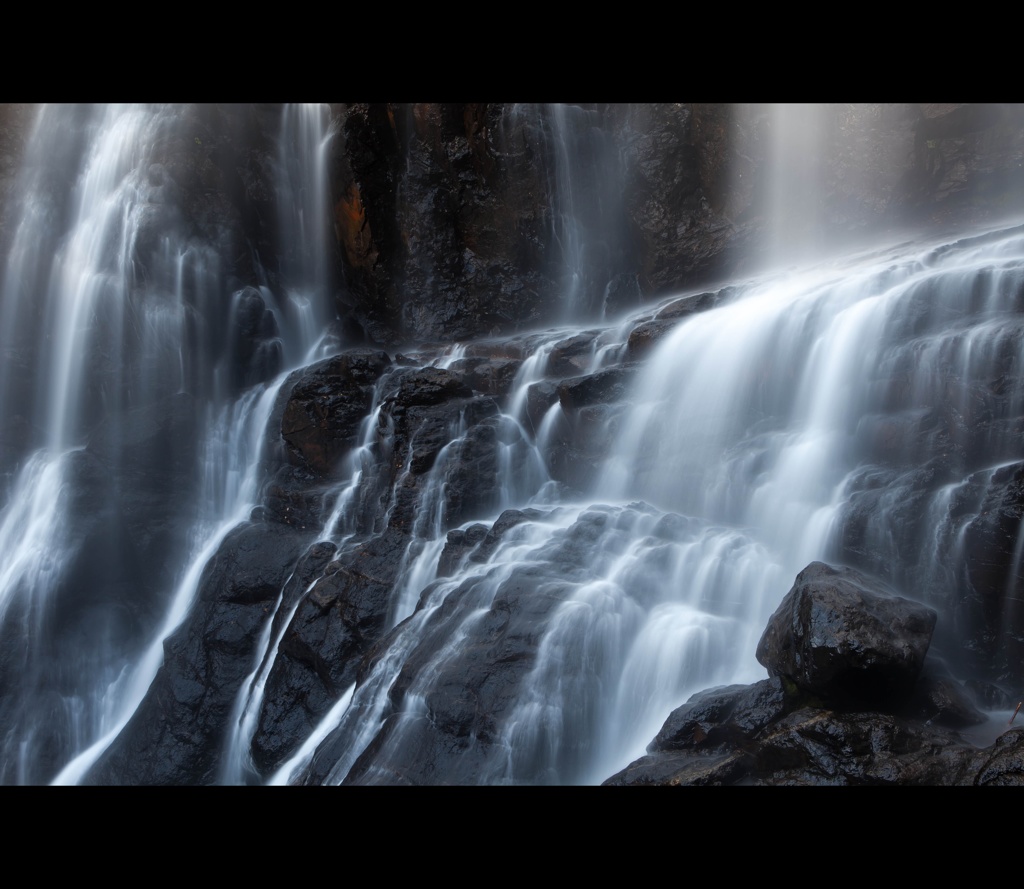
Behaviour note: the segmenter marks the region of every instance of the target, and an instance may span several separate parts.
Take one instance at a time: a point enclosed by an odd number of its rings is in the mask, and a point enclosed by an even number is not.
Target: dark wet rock
[[[225,104],[210,103],[180,106],[182,125],[168,128],[153,151],[153,161],[184,198],[183,213],[205,242],[221,245],[221,254],[229,259],[228,274],[238,283],[227,292],[247,284],[255,285],[261,280],[253,261],[254,255],[261,257],[263,275],[269,273],[273,287],[277,282],[276,249],[278,227],[273,180],[277,159],[276,140],[280,124],[281,105]]]
[[[716,751],[742,745],[744,741],[788,712],[787,703],[783,682],[778,676],[748,686],[738,685],[707,690],[694,695],[686,704],[674,710],[648,748],[649,753],[680,750]]]
[[[276,317],[267,306],[263,296],[255,287],[246,287],[236,294],[233,301],[228,364],[234,389],[238,391],[273,378],[282,369],[283,353]]]
[[[793,707],[780,678],[774,677],[749,686],[739,685],[710,689],[695,695],[684,705],[674,710],[647,749],[648,753],[605,781],[605,786],[682,785],[694,786],[732,784],[742,782],[751,771],[750,750],[758,733],[786,715]]]
[[[630,388],[638,370],[638,365],[626,364],[587,375],[564,380],[558,386],[559,401],[566,413],[592,404],[605,404],[622,401],[630,394]]]
[[[543,427],[547,430],[543,440],[545,460],[551,477],[577,490],[586,490],[594,479],[606,457],[623,412],[629,406],[625,403],[640,365],[628,363],[586,375],[569,378],[561,381],[545,380],[531,385],[527,391],[525,423],[533,435],[537,436]],[[556,402],[560,409],[554,416],[548,416]]]
[[[471,427],[454,446],[450,462],[445,472],[445,514],[448,525],[461,524],[474,518],[492,515],[499,504],[501,495],[501,480],[498,450],[500,445],[497,420],[488,418]]]
[[[465,529],[454,529],[448,532],[444,548],[438,562],[437,577],[447,577],[454,573],[462,561],[475,550],[488,534],[488,525],[477,523]]]
[[[743,751],[731,751],[719,754],[700,754],[684,750],[674,750],[653,756],[642,757],[603,782],[601,786],[719,786],[743,783],[748,772],[747,757]]]
[[[301,371],[291,388],[281,421],[281,436],[287,445],[290,458],[322,478],[332,478],[337,474],[341,457],[358,444],[361,425],[371,406],[374,386],[379,378],[392,364],[384,352],[365,350],[352,350],[320,362]]]
[[[391,416],[397,415],[396,433],[402,443],[401,436],[408,435],[408,444],[410,451],[410,471],[420,476],[432,468],[441,452],[448,446],[461,423],[471,426],[498,413],[497,404],[489,397],[481,396],[460,404],[447,404],[440,411],[433,405],[415,405],[408,409],[398,408]]]
[[[693,314],[711,309],[723,302],[728,294],[728,288],[721,291],[708,292],[682,297],[672,301],[662,307],[653,318],[640,323],[631,330],[627,342],[627,352],[630,360],[641,360],[648,357],[653,348],[673,330],[681,320]]]
[[[918,716],[928,722],[953,728],[960,728],[983,724],[989,718],[976,707],[971,696],[959,681],[952,677],[923,675],[919,680],[915,693],[914,709]]]
[[[254,764],[264,776],[278,767],[314,727],[347,688],[357,681],[362,661],[387,629],[393,603],[390,596],[400,571],[408,538],[391,528],[381,534],[347,548],[330,563],[307,592],[304,586],[293,617],[285,630],[266,684],[264,698],[252,746]]]
[[[749,144],[738,129],[729,130],[734,109],[722,106],[654,103],[624,107],[622,128],[625,173],[624,208],[634,227],[638,254],[641,259],[638,282],[646,294],[659,294],[691,284],[713,273],[729,252],[745,241],[748,222],[741,221],[742,208],[749,206],[751,195],[730,184],[722,150],[731,143],[740,155],[750,155]]]
[[[538,322],[544,315],[556,282],[545,272],[543,237],[550,196],[544,185],[544,165],[537,156],[543,149],[529,120],[511,122],[514,132],[505,133],[503,105],[356,104],[345,107],[332,187],[336,228],[344,253],[346,279],[358,321],[372,340],[381,343],[438,338],[449,342]]]
[[[325,567],[322,559],[294,585],[297,607],[282,636],[274,664],[266,681],[264,700],[252,744],[253,763],[264,776],[282,763],[297,747],[356,678],[359,662],[386,627],[390,593],[401,563],[402,543],[395,534],[386,534],[340,554]]]
[[[456,398],[467,398],[473,395],[472,388],[466,384],[461,375],[445,369],[426,367],[397,373],[390,378],[384,397],[384,401],[391,402],[399,409],[417,405],[423,406],[434,405]]]
[[[274,473],[265,486],[262,504],[258,508],[260,516],[303,531],[319,529],[325,518],[327,489],[309,472],[293,466],[281,466]]]
[[[489,396],[475,395],[460,373],[429,367],[395,370],[384,383],[371,475],[367,476],[366,502],[352,539],[302,599],[285,633],[265,687],[265,700],[252,746],[254,762],[263,775],[275,769],[351,684],[357,680],[362,663],[394,621],[394,590],[401,574],[422,547],[420,524],[437,510],[445,528],[460,524],[473,516],[491,513],[499,497],[497,452],[503,435],[496,402]],[[301,520],[316,521],[317,486],[293,467],[279,470],[267,490],[266,507],[278,520],[301,528]],[[441,496],[440,504],[428,499]]]
[[[951,675],[943,660],[927,653],[934,615],[853,570],[813,562],[797,576],[796,584],[772,617],[758,647],[758,659],[768,667],[771,677],[749,686],[732,686],[699,692],[671,714],[642,757],[605,781],[606,785],[698,786],[703,785],[962,785],[1019,782],[1021,732],[1003,731],[993,746],[981,749],[957,731],[989,721],[973,704],[968,689]]]
[[[503,748],[498,728],[519,699],[519,687],[532,665],[540,638],[540,623],[572,588],[542,570],[526,569],[515,572],[495,593],[494,601],[474,631],[472,639],[438,663],[434,660],[447,632],[449,611],[473,608],[478,596],[486,593],[488,582],[484,577],[468,579],[449,595],[434,620],[428,623],[388,694],[392,705],[399,711],[406,696],[414,691],[423,695],[423,704],[429,717],[409,727],[400,713],[385,722],[381,731],[352,767],[344,782],[347,786],[380,782],[413,784],[472,783],[495,766]],[[394,743],[402,744],[403,754],[396,760],[407,764],[399,776],[389,771],[382,775],[374,759]],[[431,681],[425,688],[416,681],[425,670]]]
[[[649,105],[525,106],[517,105],[355,104],[338,111],[345,138],[337,141],[332,186],[335,221],[354,315],[371,340],[385,344],[402,340],[465,339],[558,320],[567,291],[574,292],[574,312],[609,317],[639,306],[649,293],[663,293],[714,272],[728,248],[736,249],[740,227],[728,220],[752,198],[730,198],[725,161],[730,110],[725,106]],[[569,253],[573,239],[549,239],[550,220],[562,218],[564,197],[549,185],[573,175],[572,205],[586,262]],[[561,169],[566,150],[575,158],[572,172]],[[606,188],[616,178],[624,184],[620,192]],[[757,152],[745,141],[740,154]]]
[[[591,330],[576,334],[555,344],[549,352],[545,369],[547,375],[560,378],[577,376],[588,371],[593,360],[597,338],[601,331]]]
[[[527,427],[535,437],[538,433],[550,408],[559,401],[559,385],[556,381],[542,380],[529,386],[526,399],[525,420]]]
[[[782,719],[760,738],[755,756],[755,772],[748,777],[749,783],[764,785],[844,785],[956,786],[973,784],[983,761],[983,753],[962,741],[955,735],[883,713],[838,713],[830,710],[801,709]]]
[[[255,647],[264,625],[270,620],[276,600],[302,552],[304,538],[296,532],[283,532],[280,525],[244,524],[231,531],[204,570],[190,615],[164,642],[164,663],[132,719],[84,778],[87,784],[209,784],[218,781],[224,740],[239,687],[252,668]]]
[[[456,373],[475,391],[498,398],[508,395],[512,388],[516,375],[522,364],[521,359],[483,358],[462,358],[452,363],[451,370]]]
[[[962,537],[964,557],[963,582],[957,589],[958,600],[954,607],[957,632],[975,670],[994,680],[1009,681],[1019,686],[1024,676],[1024,611],[1018,604],[1024,593],[1024,564],[1020,557],[1020,539],[1024,514],[1024,464],[1019,462],[997,469],[990,477],[978,479],[982,500],[975,516],[964,528]]]
[[[459,577],[441,577],[423,591],[415,614],[381,640],[370,654],[360,675],[365,682],[397,638],[414,628],[411,649],[388,689],[389,711],[382,714],[379,731],[353,765],[345,780],[345,784],[375,784],[486,783],[488,775],[501,775],[508,752],[500,728],[520,699],[521,687],[536,659],[546,617],[595,571],[592,542],[614,528],[619,511],[603,508],[585,512],[566,532],[552,532],[551,546],[540,563],[515,566],[509,572],[494,572],[488,561],[502,544],[520,541],[532,522],[545,520],[546,512],[535,510],[506,510],[488,530],[477,525],[449,535],[450,557],[467,557]],[[320,784],[343,753],[339,737],[328,738],[317,752],[305,781]],[[523,751],[527,783],[544,783],[549,777],[544,751]],[[583,665],[567,665],[566,683],[588,681]],[[456,648],[450,646],[453,626],[464,625],[468,634]],[[404,705],[414,695],[417,705],[410,709]]]
[[[469,556],[472,561],[485,564],[493,554],[503,537],[513,528],[525,522],[539,520],[546,514],[542,510],[531,508],[525,509],[508,509],[502,512],[489,529],[477,547]]]
[[[545,337],[538,333],[527,333],[499,338],[484,338],[465,343],[465,357],[470,358],[485,358],[489,360],[522,360],[530,356]]]
[[[984,781],[1019,781],[1019,744],[1008,741],[1009,731],[1001,736],[993,748],[979,749],[951,730],[889,713],[832,710],[774,678],[748,687],[733,687],[702,692],[673,713],[645,755],[604,782],[607,786],[802,785],[862,785],[939,786],[968,785]]]
[[[987,208],[1020,193],[1022,188],[1021,178],[1011,165],[1022,154],[1019,138],[1014,138],[1013,132],[1021,127],[1021,110],[1019,105],[977,103],[973,104],[923,104],[915,108],[912,118],[913,152],[909,159],[911,164],[900,181],[902,202],[909,212],[934,216],[941,214],[984,214]]]
[[[549,440],[545,455],[552,477],[579,491],[591,490],[605,463],[610,447],[619,431],[622,418],[628,413],[628,405],[619,403],[589,405],[569,414],[563,413]]]
[[[700,293],[681,297],[664,304],[655,316],[657,320],[673,320],[680,319],[714,308],[724,302],[737,291],[735,287],[726,287],[719,290]]]
[[[806,692],[884,707],[907,696],[918,679],[931,639],[937,617],[935,610],[899,596],[882,584],[851,569],[814,562],[798,574],[793,587],[772,616],[756,650],[757,660],[767,668],[770,675],[784,677]]]
[[[974,783],[979,786],[1024,786],[1024,729],[1018,728],[1005,732],[999,736],[993,746],[986,751],[989,755],[976,777]]]
[[[1024,586],[1018,553],[1024,498],[1021,463],[964,474],[964,453],[950,443],[944,450],[941,435],[939,457],[905,470],[875,465],[853,480],[850,497],[841,517],[842,559],[861,568],[891,578],[893,584],[916,588],[924,600],[952,617],[937,626],[935,643],[958,671],[992,682],[1021,685],[1024,667],[1024,613],[1015,604]],[[914,437],[921,434],[895,419],[893,453],[916,454],[922,446]],[[947,484],[953,490],[942,514],[933,510],[938,489]],[[889,517],[890,537],[880,536],[876,517],[884,507]],[[920,561],[911,561],[897,554],[921,552]],[[930,548],[921,546],[927,540],[936,541]],[[935,558],[935,551],[950,554]]]
[[[629,355],[632,360],[641,360],[649,355],[653,349],[676,325],[675,320],[663,320],[653,319],[639,324],[631,330],[628,338],[627,345]]]
[[[456,486],[450,491],[447,527],[460,524],[466,511],[476,509],[475,500],[483,503],[490,500],[497,469],[493,449],[498,444],[492,430],[474,429],[481,423],[488,425],[499,412],[497,403],[490,396],[479,396],[456,374],[435,367],[397,372],[388,381],[381,408],[380,435],[389,440],[388,489],[393,486],[393,508],[388,519],[391,525],[409,530],[413,528],[420,502],[430,486],[427,476],[444,450],[447,459],[440,470]],[[464,441],[449,447],[461,428],[466,430]],[[468,488],[477,484],[481,487],[478,495]]]

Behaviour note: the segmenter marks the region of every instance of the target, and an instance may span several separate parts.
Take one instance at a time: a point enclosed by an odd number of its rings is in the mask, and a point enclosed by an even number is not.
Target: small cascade
[[[284,337],[285,363],[289,368],[311,363],[315,356],[315,347],[334,315],[330,299],[333,295],[328,239],[331,227],[328,199],[327,162],[333,133],[330,127],[328,105],[314,104],[285,104],[282,114],[278,172],[275,180],[278,185],[277,204],[280,209],[280,227],[279,240],[281,276],[285,284],[285,303],[279,310],[288,320]]]
[[[623,182],[623,166],[619,148],[610,137],[602,119],[609,109],[566,104],[516,106],[512,116],[525,116],[537,130],[548,160],[549,193],[551,197],[550,233],[548,251],[555,278],[561,281],[559,298],[563,306],[562,317],[572,324],[587,318],[603,318],[610,293],[627,281],[635,288],[635,271],[629,251],[629,238],[625,226],[622,191],[608,184]]]

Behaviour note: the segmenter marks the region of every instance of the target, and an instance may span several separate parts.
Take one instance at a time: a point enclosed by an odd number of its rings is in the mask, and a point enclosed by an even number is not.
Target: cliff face
[[[401,104],[337,106],[334,113],[345,138],[337,141],[332,186],[335,224],[346,285],[345,307],[370,339],[383,344],[411,340],[450,340],[519,329],[558,319],[565,310],[566,270],[579,268],[582,314],[614,313],[649,298],[756,266],[770,255],[772,226],[770,176],[785,168],[792,145],[779,131],[787,122],[766,106],[663,104],[599,105],[556,113],[530,106]],[[802,217],[784,220],[796,232],[809,227],[819,242],[997,218],[1019,206],[1024,190],[1024,105],[836,104],[819,107],[803,137],[818,154],[793,172],[793,183],[813,185],[813,202],[795,206]],[[560,224],[568,201],[591,228],[579,234],[591,252],[574,266],[572,235]]]
[[[785,165],[784,121],[769,106],[676,103],[616,104],[561,108],[512,104],[359,103],[333,106],[329,193],[338,315],[350,335],[380,345],[428,341],[451,342],[491,333],[508,333],[568,317],[616,313],[654,297],[754,267],[770,255],[770,177]],[[794,174],[814,186],[814,205],[798,206],[804,218],[786,224],[813,226],[819,242],[1000,218],[1024,200],[1024,105],[900,104],[819,105],[806,139],[818,152]],[[278,106],[208,105],[183,109],[193,121],[192,139],[164,146],[166,167],[178,187],[187,191],[194,224],[212,236],[220,229],[232,232],[238,286],[262,284],[251,260],[257,255],[275,284],[276,256],[271,246],[278,222],[271,197]],[[32,119],[32,105],[4,105],[0,107],[0,226],[5,226],[11,193]]]

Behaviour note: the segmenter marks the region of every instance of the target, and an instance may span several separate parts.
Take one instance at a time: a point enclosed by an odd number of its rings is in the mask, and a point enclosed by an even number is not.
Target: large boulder
[[[895,595],[890,589],[853,570],[814,562],[798,575],[794,586],[771,619],[756,651],[759,659],[772,676],[750,686],[735,685],[702,691],[671,713],[643,756],[603,782],[608,786],[791,785],[965,785],[1024,783],[1019,768],[1024,743],[1024,730],[995,726],[974,704],[982,699],[953,677],[942,660],[926,653],[936,617],[930,610]],[[970,726],[997,741],[987,749],[960,732]]]
[[[852,569],[814,562],[797,575],[794,585],[770,619],[756,650],[756,657],[772,676],[781,676],[807,692],[839,700],[856,700],[875,705],[888,703],[908,696],[919,676],[938,616],[933,609],[899,596],[885,586]]]

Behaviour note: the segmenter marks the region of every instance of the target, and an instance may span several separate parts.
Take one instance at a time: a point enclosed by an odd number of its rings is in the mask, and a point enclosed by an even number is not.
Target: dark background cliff
[[[567,248],[549,235],[559,224],[567,168],[597,170],[570,183],[577,216],[591,220],[577,311],[614,314],[649,298],[716,279],[756,266],[767,250],[766,175],[776,123],[767,105],[670,103],[573,105],[565,113],[590,120],[567,145],[548,107],[479,103],[356,103],[331,106],[338,137],[332,141],[330,197],[337,250],[334,260],[338,315],[347,336],[383,346],[426,340],[455,341],[490,333],[508,333],[563,317]],[[1019,205],[1024,191],[1024,104],[841,104],[821,105],[816,141],[821,151],[804,172],[818,184],[814,220],[822,241],[962,224],[1001,217]],[[280,106],[210,104],[190,108],[194,137],[166,147],[166,169],[190,198],[188,205],[196,229],[231,229],[240,239],[231,284],[254,285],[253,249],[272,276],[277,262],[271,243],[276,223],[268,163]],[[31,105],[4,105],[0,107],[0,238],[9,222],[9,198],[32,117]],[[559,151],[576,153],[572,165],[559,158]]]

